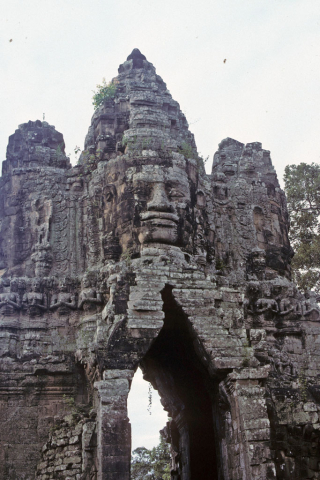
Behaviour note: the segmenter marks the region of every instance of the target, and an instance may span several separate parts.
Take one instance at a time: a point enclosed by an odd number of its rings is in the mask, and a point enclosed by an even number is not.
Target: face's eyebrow
[[[176,190],[181,190],[183,193],[188,194],[189,190],[190,190],[188,181],[182,181],[171,179],[167,184],[169,183],[169,186],[171,188],[178,189]]]
[[[151,173],[153,172],[140,172],[133,175],[133,182],[141,182],[156,183],[165,182],[166,180],[164,174],[159,172]]]

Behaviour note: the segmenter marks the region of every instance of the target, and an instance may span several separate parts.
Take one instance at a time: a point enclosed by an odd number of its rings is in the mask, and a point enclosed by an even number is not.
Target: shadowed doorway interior
[[[194,340],[188,326],[188,320],[174,299],[171,287],[166,286],[162,293],[164,304],[165,319],[163,328],[141,363],[146,379],[151,382],[159,392],[164,406],[172,419],[168,433],[173,448],[174,460],[174,467],[173,478],[184,480],[193,479],[214,480],[219,478],[218,473],[219,469],[215,438],[214,409],[214,399],[216,395],[216,385],[211,378],[199,360],[194,347]]]

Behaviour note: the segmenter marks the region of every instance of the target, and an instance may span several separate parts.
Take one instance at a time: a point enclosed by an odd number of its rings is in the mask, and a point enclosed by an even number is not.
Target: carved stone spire
[[[63,168],[70,168],[71,166],[69,159],[65,154],[65,144],[62,134],[55,130],[55,127],[50,125],[44,121],[37,120],[26,123],[20,125],[13,135],[9,136],[9,143],[7,149],[7,159],[3,162],[2,169],[3,174],[9,173],[14,168],[23,167],[30,167],[45,166]]]
[[[187,121],[178,104],[172,97],[161,77],[157,75],[154,67],[138,49],[134,49],[125,62],[118,69],[119,75],[111,80],[116,86],[116,92],[113,99],[109,99],[100,106],[93,115],[91,125],[85,143],[85,149],[93,153],[99,151],[100,158],[107,158],[111,153],[153,149],[165,151],[178,151],[182,149],[187,150],[190,156],[196,156],[196,146],[193,134],[189,131]]]

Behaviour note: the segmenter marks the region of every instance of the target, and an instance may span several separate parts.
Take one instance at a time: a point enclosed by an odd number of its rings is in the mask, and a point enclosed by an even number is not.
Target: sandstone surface
[[[301,294],[291,280],[290,263],[293,253],[288,240],[289,221],[285,196],[279,185],[269,152],[258,142],[243,144],[229,137],[221,142],[214,158],[211,176],[206,174],[184,114],[151,64],[136,48],[119,69],[115,98],[103,103],[94,113],[79,164],[73,168],[65,154],[63,136],[47,123],[37,120],[22,124],[10,138],[0,180],[0,480],[98,479],[130,480],[131,429],[127,413],[127,398],[134,373],[140,364],[146,378],[158,391],[171,420],[163,432],[172,450],[172,480],[201,480],[320,479],[320,386],[319,382],[320,312],[314,293]]]

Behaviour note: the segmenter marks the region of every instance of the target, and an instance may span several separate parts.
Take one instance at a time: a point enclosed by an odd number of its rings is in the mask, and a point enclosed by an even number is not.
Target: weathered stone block
[[[206,175],[184,115],[150,62],[136,48],[119,69],[113,94],[95,110],[78,166],[72,167],[65,154],[63,136],[45,121],[23,123],[10,138],[0,184],[0,409],[0,480],[34,477],[38,464],[38,479],[87,477],[97,464],[97,480],[129,480],[131,430],[127,415],[127,399],[133,375],[139,364],[157,389],[172,419],[165,432],[174,449],[173,468],[177,478],[273,479],[277,476],[283,480],[318,477],[320,390],[318,383],[320,355],[320,311],[314,295],[299,293],[290,279],[291,248],[288,237],[289,224],[285,196],[281,190],[269,154],[258,141],[245,145],[228,137],[221,142],[214,158],[211,176]]]

